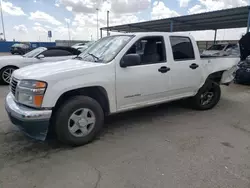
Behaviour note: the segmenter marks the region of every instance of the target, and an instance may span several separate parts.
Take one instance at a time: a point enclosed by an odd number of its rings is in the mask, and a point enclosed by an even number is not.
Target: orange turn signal
[[[41,95],[35,95],[34,98],[34,105],[38,107],[41,107],[43,100],[43,96]]]
[[[36,86],[34,87],[39,88],[45,88],[46,87],[46,83],[45,82],[41,82],[37,81],[36,84]]]

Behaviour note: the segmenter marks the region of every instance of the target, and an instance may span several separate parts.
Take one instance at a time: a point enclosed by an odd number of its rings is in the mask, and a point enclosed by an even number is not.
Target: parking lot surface
[[[9,122],[4,109],[4,97],[8,91],[8,87],[0,85],[0,188],[66,188],[70,187],[99,188],[198,188],[250,188],[250,126],[249,122],[250,114],[250,90],[249,86],[232,85],[222,88],[222,98],[217,107],[212,110],[203,112],[191,110],[177,103],[166,104],[109,117],[105,124],[105,128],[101,137],[94,142],[85,146],[74,148],[65,146],[53,140],[45,142],[36,142],[25,137]]]

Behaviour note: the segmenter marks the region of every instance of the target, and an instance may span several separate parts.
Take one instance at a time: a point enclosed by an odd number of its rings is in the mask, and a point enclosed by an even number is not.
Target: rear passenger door
[[[192,41],[189,37],[177,36],[170,36],[170,43],[172,50],[172,54],[173,58],[171,61],[171,66],[170,64],[171,71],[169,71],[171,81],[171,92],[173,96],[171,97],[176,98],[183,97],[187,96],[192,95],[196,92],[199,87],[202,80],[202,74],[201,72],[202,70],[200,66],[200,58],[196,57],[195,56],[194,46],[197,45],[192,43]],[[196,54],[196,56],[198,55],[200,54]]]

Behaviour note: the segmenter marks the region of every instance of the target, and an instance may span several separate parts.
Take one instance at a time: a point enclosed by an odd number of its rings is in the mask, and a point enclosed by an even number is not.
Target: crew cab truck
[[[112,114],[181,99],[187,98],[192,106],[200,110],[207,110],[212,108],[219,102],[221,94],[220,84],[228,84],[233,80],[239,58],[210,58],[201,59],[195,40],[189,35],[158,32],[148,33],[140,33],[109,36],[101,39],[83,53],[74,59],[53,63],[45,63],[37,65],[33,65],[14,71],[11,79],[10,92],[6,98],[6,109],[11,121],[33,139],[45,140],[49,129],[54,130],[56,135],[59,140],[71,145],[83,145],[92,141],[101,131],[105,116]]]

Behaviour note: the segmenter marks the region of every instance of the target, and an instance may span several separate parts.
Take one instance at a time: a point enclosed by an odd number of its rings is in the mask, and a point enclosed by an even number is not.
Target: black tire
[[[3,74],[6,70],[11,68],[11,69],[15,70],[19,68],[12,66],[8,66],[3,68],[0,70],[0,84],[4,85],[8,85],[10,84],[3,79]]]
[[[221,95],[221,90],[219,84],[216,83],[216,82],[209,80],[208,80],[199,90],[197,94],[190,100],[192,101],[190,101],[194,109],[201,110],[207,110],[211,109],[216,106],[220,99]],[[209,91],[210,97],[211,95],[210,93],[212,93],[213,97],[211,97],[211,98],[207,104],[203,101],[204,95],[205,93],[206,95]]]
[[[100,133],[102,129],[104,122],[104,113],[101,106],[100,105],[97,101],[89,97],[85,96],[76,96],[71,98],[64,103],[60,107],[57,111],[55,117],[55,132],[58,139],[59,140],[64,143],[67,144],[74,146],[79,146],[87,144],[94,140]],[[76,110],[77,110],[82,108],[87,108],[91,110],[94,114],[96,121],[93,128],[90,133],[85,136],[79,137],[74,136],[69,130],[68,125],[69,120],[71,116]]]

